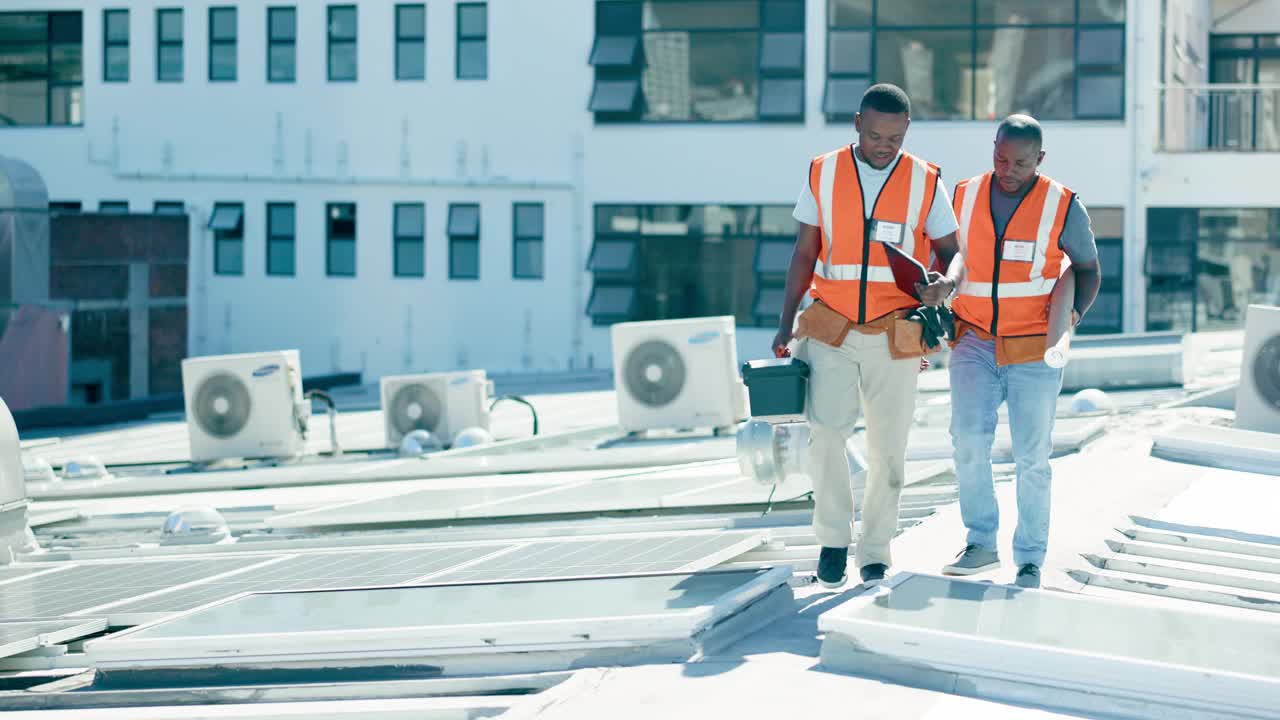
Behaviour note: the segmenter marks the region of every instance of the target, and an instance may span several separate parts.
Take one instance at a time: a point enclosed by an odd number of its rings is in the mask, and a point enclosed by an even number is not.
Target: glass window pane
[[[762,81],[761,91],[760,114],[762,118],[800,118],[803,114],[804,87],[801,79],[789,79],[767,78]]]
[[[479,207],[475,205],[451,205],[449,211],[447,234],[451,236],[474,236],[479,234],[480,226]]]
[[[47,82],[41,80],[20,82],[10,81],[0,81],[0,116],[15,125],[43,125],[48,123],[47,92]]]
[[[1072,2],[1047,2],[1043,0],[978,0],[977,7],[978,24],[1013,25],[1063,23],[1074,23],[1074,8]]]
[[[543,204],[521,204],[515,206],[514,214],[515,233],[517,237],[542,237],[544,231]]]
[[[82,40],[82,16],[80,12],[56,12],[49,15],[49,29],[50,33],[49,40],[53,43],[69,43],[80,44]]]
[[[871,67],[871,46],[870,33],[865,31],[833,31],[828,34],[829,72],[834,73],[869,74]]]
[[[596,38],[589,62],[596,67],[630,67],[636,63],[638,59],[637,55],[640,44],[638,35],[628,36],[601,36]]]
[[[487,40],[461,40],[458,46],[458,77],[462,79],[483,79],[487,77]]]
[[[425,35],[425,8],[421,5],[414,5],[410,6],[397,6],[397,17],[398,37],[406,39],[423,39]]]
[[[1122,118],[1124,113],[1124,83],[1122,75],[1091,75],[1080,77],[1077,108],[1077,115],[1082,118]]]
[[[879,2],[877,9],[877,23],[881,26],[961,25],[966,27],[972,23],[972,6],[970,2],[952,0],[941,2],[937,0],[894,0],[890,2]]]
[[[1259,49],[1280,49],[1280,34],[1261,35],[1257,39]]]
[[[82,82],[82,45],[61,44],[52,46],[50,52],[52,59],[52,79],[57,82],[77,83]]]
[[[1124,234],[1124,208],[1099,208],[1087,207],[1093,231],[1097,238],[1122,238]]]
[[[290,41],[296,39],[296,14],[293,8],[274,8],[269,10],[269,23],[271,39],[277,41]]]
[[[1074,89],[1074,30],[1067,28],[1032,28],[1011,27],[978,31],[979,54],[975,82],[977,92],[975,118],[997,120],[1016,112],[1028,113],[1039,119],[1068,119],[1072,117]],[[915,95],[908,89],[913,101],[913,115],[915,107]]]
[[[761,70],[802,72],[804,67],[803,46],[803,35],[799,33],[767,33],[763,35],[760,63]]]
[[[348,239],[331,239],[328,243],[327,266],[329,275],[354,276],[356,272],[355,241]]]
[[[701,33],[661,32],[646,34],[644,39],[647,64],[643,76],[643,93],[646,103],[646,119],[681,121],[732,121],[753,119],[757,113],[757,79],[758,33]]]
[[[291,236],[295,234],[295,205],[274,204],[269,206],[268,215],[268,230],[271,235],[282,235]]]
[[[351,43],[344,42],[331,45],[329,49],[329,80],[355,80],[357,76],[357,67],[356,46]]]
[[[243,210],[240,205],[232,204],[216,204],[208,223],[208,228],[217,232],[234,232],[239,230],[242,222]]]
[[[269,49],[270,67],[270,81],[291,81],[295,79],[295,59],[296,49],[294,45],[274,45]]]
[[[755,0],[689,0],[682,2],[645,2],[643,23],[646,30],[733,29],[757,28],[759,24],[759,2]]]
[[[127,81],[129,77],[129,46],[112,46],[106,48],[106,59],[105,78],[109,81]]]
[[[588,269],[594,272],[630,272],[634,266],[637,244],[634,240],[597,240],[588,261]]]
[[[910,98],[913,118],[942,119],[970,118],[972,114],[970,101],[972,73],[970,69],[972,34],[970,30],[906,30],[879,32],[876,37],[877,81],[893,83],[904,89]],[[1013,69],[1017,65],[1007,64],[998,67]],[[1036,69],[1034,65],[1027,70]]]
[[[596,232],[600,234],[626,234],[638,232],[639,228],[638,208],[631,206],[606,206],[596,206],[595,213],[596,218],[595,227]]]
[[[159,215],[185,215],[185,207],[183,203],[179,201],[157,201],[154,205],[153,213]]]
[[[15,14],[0,14],[0,46],[7,47],[19,46],[26,44],[45,44],[48,39],[48,16],[43,13]]]
[[[281,240],[273,239],[268,241],[268,274],[279,275],[293,275],[295,271],[295,264],[294,242],[290,240]]]
[[[792,215],[793,205],[767,205],[761,207],[760,218],[760,232],[764,235],[780,235],[788,237],[787,243],[791,243],[797,229],[797,222]]]
[[[828,6],[828,22],[831,27],[848,26],[859,27],[872,25],[872,8],[873,0],[827,0]]]
[[[236,23],[237,17],[235,8],[215,8],[210,10],[211,34],[211,39],[215,41],[231,41],[236,39],[237,30]]]
[[[98,213],[106,214],[129,214],[129,206],[127,201],[99,201]]]
[[[593,112],[616,112],[627,113],[635,110],[638,97],[639,85],[638,80],[597,80],[589,104],[589,110]]]
[[[543,242],[539,240],[518,240],[515,245],[515,276],[525,278],[543,278]]]
[[[485,37],[487,33],[487,10],[485,4],[477,4],[473,5],[458,5],[458,32],[463,37]]]
[[[1123,322],[1122,313],[1123,302],[1121,292],[1114,290],[1104,290],[1100,291],[1089,311],[1077,326],[1078,331],[1084,334],[1091,334],[1122,331]]]
[[[636,292],[634,288],[621,286],[597,286],[593,289],[590,299],[587,312],[593,316],[613,316],[630,317],[634,310]]]
[[[450,278],[473,279],[479,277],[479,241],[453,239],[450,243]]]
[[[106,41],[114,43],[125,43],[129,41],[129,14],[127,10],[113,10],[105,12],[106,32]]]
[[[416,236],[421,237],[424,233],[424,206],[420,204],[399,204],[395,206],[394,230],[395,236]]]
[[[420,40],[402,40],[397,42],[397,79],[406,80],[420,80],[425,78],[425,43]]]
[[[804,32],[804,12],[805,8],[803,0],[764,0],[764,15],[761,29],[773,31],[795,31]]]
[[[824,98],[824,111],[827,115],[852,118],[859,108],[862,96],[870,85],[870,80],[863,78],[852,79],[829,79]]]
[[[52,87],[49,91],[49,101],[51,113],[51,123],[55,125],[78,125],[83,124],[83,88],[77,85]]]
[[[216,243],[217,250],[216,265],[216,273],[221,274],[243,274],[243,241],[239,239],[217,238]]]
[[[349,203],[328,205],[328,236],[332,238],[354,238],[356,217],[355,206]]]
[[[182,45],[171,46],[162,46],[159,50],[159,80],[164,81],[181,81],[183,77],[183,49]]]
[[[618,2],[596,3],[596,30],[598,35],[621,35],[639,33],[642,26],[641,2],[637,1],[631,2]]]
[[[183,15],[181,10],[163,10],[159,12],[159,32],[160,40],[164,42],[181,42],[183,38]]]
[[[1253,50],[1255,43],[1254,35],[1211,35],[1210,40],[1210,46],[1212,50]]]
[[[420,241],[414,241],[396,240],[395,247],[394,273],[398,276],[412,276],[419,277],[424,275],[424,243]]]
[[[755,267],[756,273],[767,274],[784,274],[788,271],[792,257],[794,245],[790,242],[773,241],[775,242],[760,242]]]
[[[780,316],[785,294],[784,288],[778,287],[767,287],[758,289],[752,312],[758,318],[775,320]]]
[[[1126,18],[1126,0],[1079,0],[1079,17],[1081,23],[1123,23]]]
[[[1117,238],[1110,239],[1106,238],[1100,238],[1097,244],[1099,260],[1102,267],[1104,281],[1112,279],[1122,280],[1123,260],[1123,243],[1121,239]]]
[[[237,49],[235,44],[218,44],[210,47],[210,80],[235,80],[237,73]]]
[[[342,7],[334,8],[329,9],[329,21],[328,28],[329,36],[335,40],[355,40],[357,35],[357,15],[355,7]]]
[[[1084,65],[1117,66],[1121,70],[1124,64],[1124,32],[1122,28],[1109,29],[1081,29],[1079,35],[1077,56],[1079,64]]]

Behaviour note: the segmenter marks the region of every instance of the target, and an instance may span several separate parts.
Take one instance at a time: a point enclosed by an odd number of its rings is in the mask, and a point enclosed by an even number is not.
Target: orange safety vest
[[[953,201],[959,224],[958,240],[965,259],[965,276],[958,289],[952,308],[957,317],[998,337],[1047,335],[1050,295],[1064,267],[1064,254],[1059,243],[1074,192],[1048,177],[1041,174],[1016,208],[1001,237],[996,235],[991,211],[992,171],[957,184]]]
[[[809,177],[810,187],[817,202],[820,221],[821,249],[812,282],[811,295],[856,323],[864,324],[899,309],[919,306],[919,301],[897,289],[882,242],[891,242],[929,268],[932,245],[925,233],[925,224],[931,208],[940,174],[939,167],[902,151],[869,213],[865,212],[862,189],[851,145],[814,158],[811,163]]]

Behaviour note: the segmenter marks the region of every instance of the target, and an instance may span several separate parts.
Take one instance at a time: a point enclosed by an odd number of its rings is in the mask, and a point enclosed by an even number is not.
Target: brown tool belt
[[[816,301],[799,316],[796,338],[807,337],[833,347],[841,347],[850,330],[869,335],[886,334],[891,357],[898,359],[920,357],[936,350],[931,350],[923,344],[921,324],[905,319],[911,310],[907,309],[897,310],[863,324],[858,324],[820,301]]]

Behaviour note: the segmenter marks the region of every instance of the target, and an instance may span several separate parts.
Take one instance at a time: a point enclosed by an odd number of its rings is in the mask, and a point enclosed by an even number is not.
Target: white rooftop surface
[[[41,691],[0,689],[6,717],[101,719],[131,718],[386,717],[628,718],[689,717],[775,718],[798,713],[866,718],[1065,718],[1048,703],[969,697],[845,674],[821,664],[819,617],[859,594],[853,585],[834,591],[807,582],[818,554],[806,484],[778,486],[768,515],[769,489],[739,476],[733,437],[675,436],[640,441],[607,434],[617,421],[612,392],[594,392],[534,395],[544,434],[569,431],[569,439],[418,458],[314,459],[287,465],[166,474],[144,467],[114,467],[115,481],[40,487],[31,508],[41,541],[66,547],[0,570],[0,606],[32,609],[35,587],[58,593],[65,611],[118,624],[163,623],[205,603],[230,603],[235,593],[300,589],[335,556],[345,557],[319,587],[514,581],[539,577],[601,576],[624,566],[628,552],[670,541],[682,549],[663,567],[632,566],[622,574],[791,566],[795,598],[781,617],[701,656],[659,664],[582,659],[560,684],[524,694],[502,694],[499,676],[470,678],[499,685],[442,691],[425,689],[438,678],[253,679],[142,674],[112,686],[112,671],[98,672],[80,640],[0,659],[0,684],[20,674],[51,673]],[[1054,512],[1043,592],[1077,594],[1128,605],[1204,612],[1240,623],[1280,623],[1280,528],[1273,519],[1280,497],[1276,477],[1152,457],[1152,438],[1188,422],[1194,428],[1229,422],[1229,410],[1160,409],[1192,394],[1190,387],[1114,392],[1119,414],[1073,416],[1068,393],[1060,399],[1055,448]],[[934,574],[963,547],[964,532],[949,464],[945,370],[924,373],[891,572]],[[185,457],[185,424],[154,422],[23,444],[51,460],[91,448],[108,464],[154,461],[109,453],[137,433],[156,432],[155,456],[177,464]],[[156,546],[162,515],[184,504],[222,508],[238,540],[230,545]],[[970,579],[1009,584],[1015,571],[1009,557],[1017,499],[1010,465],[997,466],[1002,567]],[[378,411],[356,410],[339,414],[340,441],[350,450],[364,428],[381,444],[382,422]],[[521,405],[502,404],[499,437],[527,437],[529,417]],[[312,438],[327,451],[327,419],[320,412],[312,417]],[[1229,337],[1203,352],[1216,362],[1238,349]],[[359,653],[362,642],[355,635],[330,649]],[[96,583],[58,584],[64,578],[93,577]],[[996,461],[1008,461],[997,439]],[[254,672],[276,669],[269,660]]]

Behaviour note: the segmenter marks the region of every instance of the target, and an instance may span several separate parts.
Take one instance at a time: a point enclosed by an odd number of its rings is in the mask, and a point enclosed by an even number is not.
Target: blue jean
[[[966,332],[950,356],[952,417],[950,425],[963,522],[968,530],[967,543],[996,551],[999,513],[994,490],[991,455],[1000,403],[1007,401],[1014,461],[1016,466],[1018,521],[1013,540],[1014,563],[1042,565],[1047,551],[1050,515],[1052,435],[1057,399],[1062,383],[1062,372],[1040,361],[1002,366],[996,364],[995,343]]]

